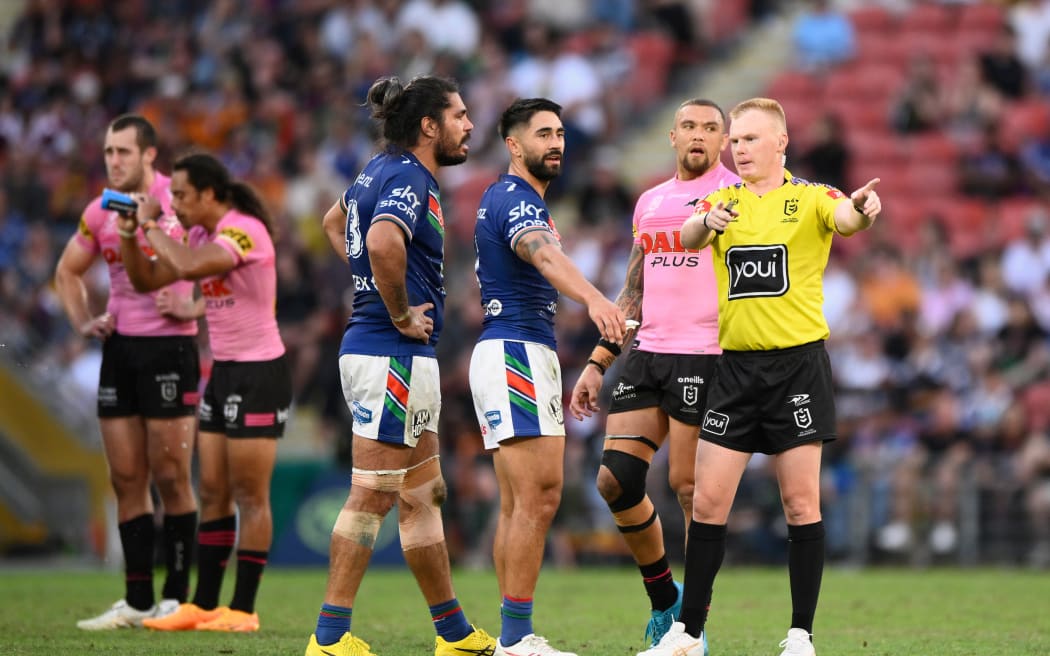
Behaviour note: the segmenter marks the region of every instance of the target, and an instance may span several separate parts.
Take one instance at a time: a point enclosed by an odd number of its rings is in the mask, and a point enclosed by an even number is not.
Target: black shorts
[[[619,379],[613,391],[609,414],[654,407],[658,407],[669,416],[688,425],[696,426],[700,424],[716,362],[719,355],[681,355],[646,352],[633,348],[628,354]]]
[[[822,341],[779,350],[745,352],[725,351],[718,362],[700,434],[700,438],[740,452],[776,454],[804,443],[835,440],[836,422],[831,368],[828,355]]]
[[[167,418],[193,415],[196,410],[200,369],[196,336],[131,337],[114,333],[103,341],[97,403],[97,413],[100,418],[139,416],[150,418]]]
[[[221,433],[229,437],[282,437],[288,417],[292,398],[290,372],[285,354],[273,360],[258,362],[214,361],[211,376],[201,400],[199,416],[199,431]]]

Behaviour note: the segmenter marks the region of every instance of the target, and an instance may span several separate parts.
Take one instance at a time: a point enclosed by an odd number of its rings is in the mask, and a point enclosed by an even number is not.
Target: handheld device
[[[106,210],[115,211],[122,214],[134,214],[137,210],[137,203],[134,199],[127,195],[112,189],[107,188],[103,190],[101,204],[102,208]]]

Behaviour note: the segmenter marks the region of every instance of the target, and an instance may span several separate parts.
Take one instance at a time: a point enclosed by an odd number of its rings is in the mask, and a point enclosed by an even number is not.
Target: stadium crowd
[[[480,193],[506,164],[494,123],[515,96],[547,95],[564,106],[568,137],[566,178],[550,189],[566,248],[579,269],[609,296],[624,279],[634,199],[640,191],[623,184],[614,148],[642,114],[687,92],[674,83],[736,35],[711,3],[544,1],[482,3],[457,0],[216,0],[212,2],[104,2],[100,0],[28,0],[3,37],[0,101],[0,337],[4,356],[90,414],[94,401],[98,347],[71,333],[51,286],[55,260],[88,202],[105,183],[99,133],[120,112],[138,111],[158,127],[162,171],[190,147],[205,148],[260,191],[278,223],[278,320],[291,362],[297,410],[321,417],[319,433],[305,438],[320,455],[342,457],[351,430],[334,363],[352,292],[347,269],[330,251],[321,232],[321,216],[367,161],[375,146],[362,100],[369,84],[381,74],[439,73],[459,79],[475,127],[469,162],[442,177],[443,203],[449,224],[446,248],[447,326],[441,343],[443,464],[450,489],[448,533],[453,556],[483,563],[497,491],[490,458],[484,454],[468,390],[468,361],[483,317],[473,270],[472,219]],[[881,115],[886,131],[940,133],[980,155],[957,156],[962,193],[995,198],[997,203],[1024,202],[1023,231],[962,250],[952,247],[959,226],[934,215],[919,215],[908,233],[898,232],[891,202],[862,249],[834,250],[824,286],[832,358],[840,394],[840,438],[825,449],[825,509],[830,555],[841,559],[902,558],[921,563],[936,558],[983,558],[1050,567],[1050,130],[1012,141],[996,139],[1014,100],[1050,100],[1050,2],[1018,2],[1003,11],[1002,37],[986,55],[964,60],[940,77],[958,84],[925,84],[921,58],[910,69],[893,111]],[[567,425],[565,494],[551,551],[561,563],[624,552],[593,483],[601,451],[603,418]],[[792,105],[787,105],[789,130],[799,137],[787,165],[794,174],[847,187],[851,169],[866,156],[836,113],[792,129]],[[767,560],[776,552],[779,503],[767,459],[754,458],[729,524],[737,557]],[[581,307],[565,300],[557,324],[564,379],[574,381],[597,337]],[[730,26],[739,31],[778,3],[731,3],[752,11]],[[860,42],[818,66],[845,67],[865,52]],[[97,303],[106,287],[101,268],[93,291]],[[1003,69],[1016,81],[1005,89]],[[714,98],[727,107],[739,98]],[[910,3],[894,3],[906,15]]]

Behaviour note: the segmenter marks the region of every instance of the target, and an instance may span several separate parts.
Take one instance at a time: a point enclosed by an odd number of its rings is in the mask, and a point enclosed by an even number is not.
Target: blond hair
[[[774,117],[778,122],[782,130],[786,131],[786,118],[784,110],[779,102],[770,98],[757,97],[742,102],[736,105],[730,112],[730,118],[735,120],[742,114],[749,110],[756,110],[764,112]]]

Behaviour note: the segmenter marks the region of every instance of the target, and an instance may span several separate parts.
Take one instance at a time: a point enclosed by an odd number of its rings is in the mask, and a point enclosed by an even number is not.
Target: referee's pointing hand
[[[880,182],[880,178],[873,178],[861,188],[853,192],[850,197],[854,207],[858,212],[870,218],[874,218],[881,212],[881,201],[877,193],[874,191],[874,187]]]

